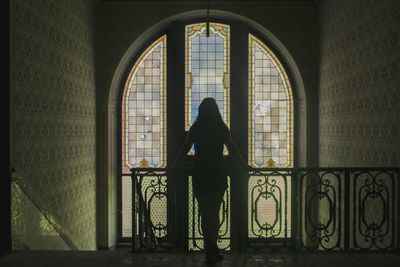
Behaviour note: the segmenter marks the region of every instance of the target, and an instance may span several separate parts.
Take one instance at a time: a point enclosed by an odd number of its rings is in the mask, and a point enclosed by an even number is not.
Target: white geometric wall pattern
[[[60,225],[63,230],[79,249],[95,249],[95,141],[96,119],[94,63],[94,26],[93,22],[94,10],[94,1],[73,0],[69,1],[47,0],[12,0],[10,7],[10,59],[11,153],[12,165],[16,168],[17,174],[34,188],[35,194],[40,194],[45,201],[45,207]]]
[[[320,166],[400,166],[400,55],[400,1],[394,0],[342,0],[340,1],[321,1],[320,6],[320,79],[319,85],[320,91],[319,101],[320,119]]]

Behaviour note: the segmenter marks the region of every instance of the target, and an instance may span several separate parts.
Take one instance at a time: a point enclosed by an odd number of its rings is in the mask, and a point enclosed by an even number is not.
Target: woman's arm
[[[181,166],[184,160],[192,146],[194,142],[191,131],[190,130],[186,137],[185,141],[181,147],[178,153],[178,155],[175,161],[172,166],[173,167],[177,167]]]

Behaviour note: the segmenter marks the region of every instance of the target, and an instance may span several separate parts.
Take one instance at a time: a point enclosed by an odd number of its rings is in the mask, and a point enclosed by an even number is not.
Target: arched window
[[[148,46],[144,48],[129,73],[123,90],[121,112],[121,163],[122,167],[121,204],[120,238],[129,238],[132,234],[132,208],[130,167],[167,167],[167,153],[170,161],[184,140],[184,131],[188,130],[196,118],[199,104],[206,96],[215,98],[225,122],[236,136],[242,136],[242,140],[235,140],[248,154],[248,164],[255,167],[293,167],[293,103],[292,90],[288,77],[283,66],[277,57],[264,42],[248,32],[247,28],[221,23],[210,23],[209,37],[206,33],[206,22],[188,24],[178,23],[167,30],[168,34],[164,35]],[[291,193],[290,178],[276,178],[271,192],[271,185],[261,184],[258,177],[249,177],[247,190],[248,200],[247,210],[248,220],[248,237],[255,238],[261,236],[288,237],[291,233],[282,233],[283,228],[290,229],[290,206],[286,205]],[[150,198],[147,209],[151,210],[151,219],[154,226],[162,226],[166,229],[157,233],[158,237],[168,237],[173,232],[171,224],[177,218],[168,213],[176,209],[173,205],[177,205],[186,210],[184,220],[187,224],[187,246],[191,251],[203,248],[203,243],[197,204],[192,191],[190,176],[183,182],[164,175],[157,185],[162,192],[159,198]],[[225,194],[220,214],[221,227],[219,245],[221,249],[229,249],[231,245],[231,199],[238,196],[232,196],[230,186],[234,181],[228,177],[229,187]],[[142,179],[142,191],[154,195],[151,179]],[[248,84],[234,82],[239,75],[243,83],[248,75]],[[178,194],[188,198],[175,203]],[[241,115],[231,119],[232,110]],[[170,123],[167,147],[167,119]],[[236,43],[231,42],[231,36],[236,38]],[[246,133],[248,124],[248,138],[244,137]],[[169,58],[167,59],[167,37]],[[183,189],[185,193],[176,193]]]

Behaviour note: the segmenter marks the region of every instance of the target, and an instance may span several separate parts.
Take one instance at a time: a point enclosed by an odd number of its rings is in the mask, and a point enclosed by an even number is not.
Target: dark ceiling
[[[272,2],[279,3],[317,3],[320,1],[318,0],[246,0],[209,0],[210,3],[221,2],[257,2],[274,3]],[[206,3],[208,1],[206,0],[98,0],[101,2],[152,2],[183,2],[202,2]]]

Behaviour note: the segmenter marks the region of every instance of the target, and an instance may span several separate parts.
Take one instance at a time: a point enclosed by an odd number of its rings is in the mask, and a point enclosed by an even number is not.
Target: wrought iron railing
[[[145,249],[149,250],[158,249],[165,249],[174,248],[168,242],[167,218],[168,213],[167,208],[167,170],[163,168],[139,169],[132,170],[132,190],[133,194],[132,201],[132,212],[133,216],[132,223],[132,247],[135,249]],[[155,205],[159,209],[153,210]]]
[[[201,226],[201,217],[199,212],[198,205],[197,201],[193,193],[191,181],[193,177],[189,176],[188,185],[187,183],[188,193],[188,209],[187,207],[188,215],[188,233],[187,240],[188,238],[187,250],[204,250],[203,233]],[[223,197],[220,209],[220,225],[219,232],[218,245],[219,249],[224,250],[228,250],[231,248],[230,235],[231,230],[230,215],[231,206],[230,197],[231,193],[230,182],[230,177],[228,177],[228,187]],[[190,175],[190,171],[186,174]]]
[[[262,249],[279,250],[284,248],[297,250],[362,252],[372,251],[391,252],[400,250],[399,218],[400,210],[399,204],[400,190],[400,168],[253,168],[243,175],[237,169],[229,173],[229,185],[220,212],[220,236],[219,245],[220,249]],[[162,168],[132,168],[132,244],[133,250],[168,250],[172,249],[199,250],[203,248],[201,227],[196,201],[192,193],[190,179],[191,169],[173,170]]]
[[[292,191],[291,182],[293,173],[288,169],[275,170],[258,168],[249,171],[248,180],[248,216],[248,233],[246,239],[246,247],[259,250],[260,249],[268,248],[274,251],[288,246],[291,237],[292,221],[291,207]]]

